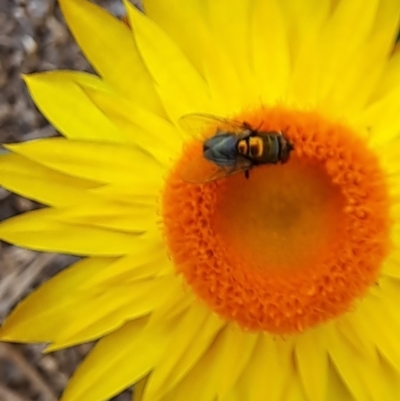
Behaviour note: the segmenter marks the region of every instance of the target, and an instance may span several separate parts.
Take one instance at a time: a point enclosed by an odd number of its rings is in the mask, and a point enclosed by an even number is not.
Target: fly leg
[[[249,179],[249,171],[251,170],[247,169],[249,170],[245,170],[244,175],[245,173],[245,178],[248,179]]]

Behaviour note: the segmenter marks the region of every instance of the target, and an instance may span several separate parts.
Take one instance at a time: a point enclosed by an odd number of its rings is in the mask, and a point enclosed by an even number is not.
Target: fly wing
[[[218,135],[218,132],[226,132],[239,133],[248,128],[246,124],[237,121],[222,117],[215,116],[210,114],[199,114],[188,114],[183,116],[179,119],[179,123],[183,130],[190,134],[194,137],[199,139],[203,139],[214,135]]]
[[[248,170],[252,167],[252,163],[247,159],[239,157],[234,165],[226,166],[218,165],[209,161],[200,155],[187,163],[181,170],[180,176],[182,180],[191,183],[197,183],[195,184],[205,183],[228,177],[235,174]]]

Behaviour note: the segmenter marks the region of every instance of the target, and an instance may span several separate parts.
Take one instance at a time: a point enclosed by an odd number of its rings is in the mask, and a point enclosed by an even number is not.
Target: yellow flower
[[[26,76],[27,85],[40,110],[66,138],[46,139],[5,147],[12,153],[0,157],[0,183],[8,189],[49,206],[2,222],[0,239],[35,250],[76,254],[86,257],[53,278],[17,306],[0,331],[3,341],[48,342],[48,351],[100,339],[71,380],[63,396],[63,401],[98,401],[107,399],[134,384],[136,401],[371,401],[394,400],[400,392],[400,174],[400,52],[393,52],[400,14],[399,0],[146,0],[144,16],[125,0],[129,24],[120,21],[85,0],[60,0],[61,8],[74,36],[100,77],[66,70]],[[259,165],[244,173],[209,181],[211,171],[231,173],[204,159],[196,130],[183,123],[196,113],[233,119],[243,125],[235,128],[245,139],[240,149],[257,153],[260,137],[281,145],[266,147],[260,154],[284,163]],[[222,120],[200,128],[202,136],[233,130]],[[293,146],[287,162],[282,155],[282,140]],[[183,179],[190,172],[195,182]]]

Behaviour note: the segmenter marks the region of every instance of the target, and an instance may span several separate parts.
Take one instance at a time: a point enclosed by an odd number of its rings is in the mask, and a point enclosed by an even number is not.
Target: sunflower
[[[136,401],[394,401],[400,393],[400,156],[400,52],[393,51],[399,24],[400,4],[399,0],[146,0],[144,15],[126,0],[127,24],[86,0],[59,0],[62,11],[75,38],[99,75],[70,71],[53,71],[24,77],[37,106],[63,136],[5,146],[10,152],[0,157],[0,183],[6,188],[43,204],[43,208],[9,219],[0,225],[0,239],[34,250],[76,254],[83,258],[41,286],[18,305],[5,322],[0,333],[2,341],[46,342],[48,352],[95,340],[97,344],[76,371],[64,393],[62,401],[103,401],[133,385]],[[204,160],[202,139],[224,134],[232,138],[245,137],[244,145],[252,147],[252,140],[263,138],[280,145],[254,149],[266,157],[266,163],[230,170]],[[284,143],[293,148],[285,161],[281,150]],[[233,161],[239,163],[238,146]],[[185,180],[188,170],[194,179]]]

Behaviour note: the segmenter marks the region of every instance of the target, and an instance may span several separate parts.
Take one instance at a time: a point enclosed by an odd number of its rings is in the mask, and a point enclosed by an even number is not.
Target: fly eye
[[[247,152],[247,145],[245,141],[240,141],[238,144],[238,152],[241,154],[246,154]]]

